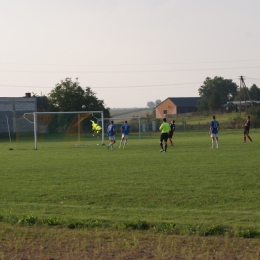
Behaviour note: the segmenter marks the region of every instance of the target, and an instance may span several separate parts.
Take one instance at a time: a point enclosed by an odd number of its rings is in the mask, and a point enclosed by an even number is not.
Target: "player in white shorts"
[[[209,133],[211,136],[212,140],[212,144],[211,148],[214,148],[214,139],[216,142],[216,148],[220,148],[219,147],[218,132],[220,127],[219,128],[219,123],[216,119],[215,121],[215,115],[214,117],[213,115],[212,120],[210,124],[210,129]]]
[[[124,124],[120,127],[122,135],[120,142],[119,148],[121,148],[123,142],[123,150],[125,147],[128,139],[128,135],[130,130],[130,125],[126,122],[128,121],[124,121]]]
[[[113,144],[116,142],[115,136],[116,132],[116,128],[113,121],[111,119],[110,124],[107,129],[108,136],[110,141],[110,143],[107,147],[108,149],[111,148],[111,150],[114,150]]]

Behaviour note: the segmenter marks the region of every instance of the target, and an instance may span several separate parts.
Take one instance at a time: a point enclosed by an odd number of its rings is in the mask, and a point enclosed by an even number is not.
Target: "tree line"
[[[255,100],[260,101],[260,88],[254,83],[250,88],[244,87],[240,89],[240,87],[230,79],[226,79],[217,76],[213,78],[207,77],[203,83],[198,90],[201,98],[197,105],[198,111],[203,112],[201,111],[206,111],[210,110],[214,111],[219,109],[223,107],[223,105],[230,101],[249,100]],[[161,100],[157,99],[155,102],[151,101],[147,102],[147,108],[153,108],[160,104]]]
[[[65,80],[61,80],[47,96],[39,97],[35,94],[32,94],[38,98],[37,107],[38,105],[38,111],[84,111],[104,111],[104,117],[110,117],[109,108],[105,108],[104,101],[97,98],[95,93],[88,87],[82,88],[78,80],[74,81],[70,78],[66,78]],[[240,87],[230,79],[226,79],[217,76],[213,78],[207,77],[198,90],[201,98],[198,103],[198,111],[218,110],[223,107],[223,105],[230,101],[249,100],[260,100],[260,90],[257,85],[253,84],[250,88],[244,87],[240,89]],[[158,98],[155,102],[151,101],[147,102],[147,107],[153,108],[162,102]],[[86,108],[81,108],[84,104]]]
[[[217,77],[211,78],[207,77],[198,91],[201,98],[198,104],[198,111],[212,110],[212,111],[220,109],[223,105],[230,101],[236,101],[243,100],[241,101],[252,100],[260,100],[260,89],[254,83],[250,88],[244,87],[240,88],[239,86],[230,79],[225,79],[222,77]]]
[[[104,117],[106,118],[110,117],[109,109],[105,107],[104,101],[100,100],[96,97],[96,93],[93,92],[90,87],[82,88],[79,83],[77,77],[75,82],[70,78],[66,78],[56,85],[54,89],[46,96],[40,97],[33,93],[33,97],[34,96],[38,98],[37,103],[37,110],[42,112],[47,111],[63,112],[72,111],[104,111]],[[87,106],[83,108],[82,106]]]

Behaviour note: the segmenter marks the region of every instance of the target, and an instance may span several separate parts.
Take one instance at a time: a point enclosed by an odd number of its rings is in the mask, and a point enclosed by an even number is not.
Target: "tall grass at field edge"
[[[215,224],[210,225],[200,224],[192,225],[182,224],[184,225],[173,223],[150,223],[141,220],[121,222],[114,222],[102,220],[86,220],[50,218],[46,219],[28,215],[23,217],[20,219],[14,216],[4,217],[0,215],[0,223],[8,223],[13,225],[28,226],[57,226],[65,228],[74,229],[91,229],[96,228],[103,229],[130,230],[149,230],[157,232],[161,232],[170,234],[183,235],[215,236],[224,236],[250,238],[260,238],[260,230],[253,227],[249,228],[245,228],[236,226],[226,226]]]

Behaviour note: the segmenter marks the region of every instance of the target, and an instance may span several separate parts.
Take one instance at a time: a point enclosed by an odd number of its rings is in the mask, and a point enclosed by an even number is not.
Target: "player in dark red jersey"
[[[170,124],[170,127],[171,129],[168,136],[169,140],[171,144],[171,146],[173,146],[172,137],[175,130],[175,120],[172,120]]]
[[[244,125],[241,126],[244,127],[244,139],[243,143],[247,142],[246,141],[246,137],[249,137],[247,138],[251,141],[249,142],[252,142],[252,140],[250,136],[249,135],[249,131],[251,123],[250,122],[250,117],[249,114],[246,118],[247,121],[246,122]]]

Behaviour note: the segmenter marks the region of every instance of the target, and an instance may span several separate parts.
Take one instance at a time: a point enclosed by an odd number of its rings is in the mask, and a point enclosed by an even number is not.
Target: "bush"
[[[126,229],[139,230],[147,230],[151,227],[150,226],[146,221],[137,220],[139,221],[136,221],[124,222],[124,225]]]
[[[32,225],[36,224],[37,220],[37,217],[29,215],[26,215],[28,216],[24,216],[21,220],[18,221],[22,224],[27,224]]]
[[[253,106],[248,109],[248,114],[252,115],[253,116],[259,117],[260,119],[260,107],[258,106]]]

